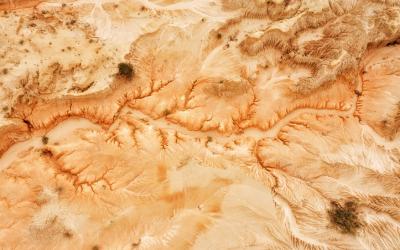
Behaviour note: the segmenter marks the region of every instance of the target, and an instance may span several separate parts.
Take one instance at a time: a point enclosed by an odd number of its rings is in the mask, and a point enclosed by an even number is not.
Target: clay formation
[[[156,249],[216,249],[399,249],[400,241],[400,4],[397,0],[184,0],[56,1],[0,0],[0,249]]]

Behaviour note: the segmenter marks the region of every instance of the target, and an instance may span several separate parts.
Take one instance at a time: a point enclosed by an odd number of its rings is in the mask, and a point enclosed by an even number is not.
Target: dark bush
[[[50,139],[46,136],[43,136],[41,140],[43,144],[47,144],[49,140]]]
[[[328,211],[329,218],[331,223],[336,227],[343,233],[351,234],[355,234],[356,231],[361,225],[358,218],[357,213],[357,205],[355,202],[351,201],[347,201],[344,206],[343,206],[336,202],[331,202],[331,207]]]
[[[132,78],[132,77],[134,74],[133,66],[131,64],[127,63],[119,63],[118,66],[118,73],[119,75],[128,79]]]

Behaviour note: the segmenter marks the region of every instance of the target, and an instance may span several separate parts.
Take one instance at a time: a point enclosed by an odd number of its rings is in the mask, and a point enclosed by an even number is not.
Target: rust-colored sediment
[[[110,3],[7,1],[0,4],[0,44],[0,83],[0,249],[395,249],[400,245],[399,210],[400,143],[399,139],[400,109],[399,75],[400,69],[400,5],[395,1],[354,0],[304,1],[195,1],[164,0],[160,1],[119,1]],[[132,66],[132,75],[119,71],[120,62]]]
[[[5,0],[1,2],[0,3],[0,10],[3,11],[10,11],[18,9],[29,8],[37,6],[39,4],[45,1],[37,0]]]

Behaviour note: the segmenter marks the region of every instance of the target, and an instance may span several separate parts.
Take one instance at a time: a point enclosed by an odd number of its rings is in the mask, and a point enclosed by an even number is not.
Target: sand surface
[[[400,249],[400,2],[396,0],[93,0],[70,1],[0,0],[0,249],[90,249],[150,249],[243,250],[308,249]]]

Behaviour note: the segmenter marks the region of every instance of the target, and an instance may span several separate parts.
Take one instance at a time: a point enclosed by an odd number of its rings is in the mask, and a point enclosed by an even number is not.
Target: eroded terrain
[[[400,41],[400,2],[393,0],[202,0],[41,1],[0,1],[0,249],[326,249],[398,249],[400,245]]]

